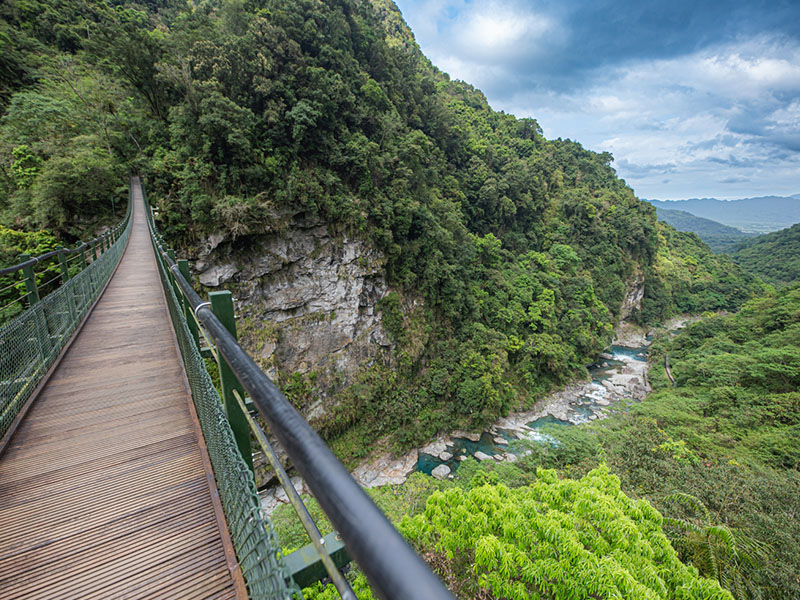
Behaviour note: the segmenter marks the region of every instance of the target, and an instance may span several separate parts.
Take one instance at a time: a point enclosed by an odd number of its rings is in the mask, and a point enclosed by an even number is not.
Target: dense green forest
[[[748,271],[756,274],[767,282],[778,285],[783,285],[800,280],[800,224],[796,224],[789,228],[759,236],[741,243],[732,250],[731,257],[735,262]]]
[[[659,220],[672,226],[679,231],[696,233],[712,250],[718,253],[729,251],[748,237],[751,237],[755,234],[747,234],[736,228],[701,217],[696,216],[683,210],[674,210],[657,207],[657,216]]]
[[[653,325],[675,314],[743,310],[734,316],[709,317],[678,337],[655,343],[654,365],[668,352],[679,384],[673,390],[653,368],[655,394],[647,401],[600,424],[552,431],[559,445],[537,445],[516,465],[479,466],[467,461],[452,484],[415,477],[402,489],[376,491],[376,498],[408,536],[463,597],[574,597],[537,592],[547,571],[569,589],[582,574],[551,563],[563,547],[582,569],[603,569],[609,587],[583,587],[588,593],[619,593],[658,598],[728,598],[708,576],[741,597],[791,598],[800,595],[796,516],[798,426],[798,288],[777,295],[727,257],[716,255],[696,236],[657,222],[655,208],[639,200],[614,171],[610,154],[591,152],[572,140],[546,140],[537,122],[493,111],[480,90],[449,78],[423,56],[394,4],[387,0],[322,1],[80,2],[76,0],[2,0],[0,10],[0,255],[4,263],[92,234],[115,220],[111,197],[124,198],[127,173],[142,173],[169,242],[191,259],[210,234],[221,233],[245,250],[267,231],[281,230],[286,211],[320,217],[331,232],[362,238],[385,256],[385,276],[392,290],[381,302],[383,323],[394,344],[392,356],[364,367],[354,383],[337,395],[335,408],[313,422],[345,462],[351,465],[376,448],[407,449],[448,428],[478,428],[586,372],[586,366],[609,344],[629,286],[642,284],[644,297],[632,320]],[[499,529],[452,530],[443,502],[455,512],[495,506]],[[514,520],[519,539],[503,523],[517,503],[560,511],[549,523]],[[539,564],[510,564],[526,535],[546,538]],[[473,567],[455,557],[475,541],[481,549]],[[300,377],[287,392],[293,398],[318,391]],[[573,518],[581,522],[578,541],[555,531]],[[280,524],[285,546],[295,545],[291,527]],[[596,564],[598,554],[613,550],[615,559]]]

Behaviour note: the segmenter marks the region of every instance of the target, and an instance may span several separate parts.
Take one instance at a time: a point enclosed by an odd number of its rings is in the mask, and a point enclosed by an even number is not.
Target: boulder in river
[[[508,445],[508,440],[501,436],[496,436],[498,437],[494,437],[494,443],[498,445]]]
[[[446,451],[442,451],[438,456],[439,459],[443,461],[449,461],[453,457],[452,453]]]
[[[476,451],[473,455],[476,460],[481,461],[491,460],[492,458],[491,456],[481,451]]]
[[[450,468],[446,465],[443,464],[438,466],[433,469],[431,475],[435,478],[441,480],[445,479],[450,473]]]
[[[451,438],[457,438],[466,439],[473,442],[476,442],[480,441],[481,435],[480,433],[473,433],[460,430],[456,430],[451,433]]]

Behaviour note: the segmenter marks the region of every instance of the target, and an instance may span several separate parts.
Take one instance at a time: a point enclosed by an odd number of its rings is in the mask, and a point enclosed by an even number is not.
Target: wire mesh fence
[[[156,255],[160,278],[164,289],[170,316],[175,330],[187,377],[213,469],[225,516],[251,600],[289,599],[299,592],[286,570],[277,537],[262,508],[252,474],[240,454],[219,395],[213,383],[191,333],[181,305],[176,294],[167,268],[159,251],[160,238],[151,217],[149,206],[143,189],[148,221]]]
[[[118,264],[129,236],[131,223],[129,201],[129,210],[124,220],[113,230],[116,242],[107,244],[107,250],[83,268],[67,266],[67,275],[60,271],[58,254],[45,255],[42,268],[31,274],[41,283],[32,290],[26,287],[23,271],[6,274],[20,279],[4,285],[10,290],[27,290],[5,306],[0,306],[0,312],[13,310],[14,316],[0,326],[0,438],[4,437],[27,400],[54,362],[96,299]],[[55,256],[55,267],[50,263]],[[39,259],[32,259],[38,265]]]

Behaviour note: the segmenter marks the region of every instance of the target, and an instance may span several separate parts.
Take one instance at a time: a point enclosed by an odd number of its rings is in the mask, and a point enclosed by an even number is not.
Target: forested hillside
[[[131,168],[146,175],[164,232],[191,257],[211,233],[220,233],[240,249],[256,243],[262,233],[287,227],[280,215],[301,212],[323,219],[330,231],[360,237],[385,256],[385,277],[395,291],[383,301],[384,324],[396,343],[391,365],[379,363],[365,370],[318,425],[328,437],[347,436],[342,451],[365,452],[365,441],[391,432],[401,445],[423,440],[444,426],[477,424],[493,418],[578,375],[609,341],[628,285],[645,285],[644,302],[632,317],[652,323],[678,312],[737,308],[759,285],[724,258],[714,257],[696,238],[657,224],[653,207],[638,200],[610,166],[612,156],[588,151],[573,141],[545,140],[536,121],[491,111],[481,92],[440,72],[422,55],[392,2],[207,2],[190,7],[179,2],[90,6],[66,1],[3,4],[3,40],[14,52],[3,52],[3,120],[0,135],[3,163],[0,208],[3,223],[19,230],[46,228],[65,239],[109,219],[110,198]],[[411,315],[402,311],[407,296],[424,300],[424,310]]]
[[[659,220],[672,226],[679,231],[696,233],[714,252],[726,252],[753,234],[747,234],[738,229],[705,218],[699,217],[682,210],[674,210],[657,207],[657,216]]]
[[[708,574],[714,571],[739,598],[797,598],[800,594],[798,541],[800,533],[795,515],[800,487],[800,454],[795,441],[800,433],[800,394],[800,289],[796,285],[749,302],[736,315],[706,318],[674,338],[664,337],[652,346],[650,379],[655,391],[642,404],[588,428],[554,428],[549,432],[559,440],[559,446],[534,446],[530,464],[559,467],[575,475],[593,467],[599,461],[606,461],[613,472],[621,477],[623,490],[650,498],[665,515],[676,519],[670,536],[684,558]],[[673,389],[662,368],[667,353],[677,385]]]
[[[789,228],[754,238],[741,243],[732,250],[731,257],[736,263],[748,271],[757,274],[765,281],[773,284],[782,285],[797,281],[800,277],[800,223]]]

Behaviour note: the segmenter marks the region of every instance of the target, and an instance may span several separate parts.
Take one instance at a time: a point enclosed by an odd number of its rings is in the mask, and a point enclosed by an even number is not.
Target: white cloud
[[[619,173],[643,197],[740,196],[750,188],[755,193],[796,193],[800,186],[797,176],[800,158],[800,45],[757,38],[668,59],[635,62],[602,72],[602,82],[568,94],[528,90],[494,106],[520,116],[535,116],[549,137],[568,137],[582,142],[588,148],[613,153]],[[669,181],[665,183],[664,174],[669,172]]]
[[[543,43],[549,44],[551,36],[557,32],[558,26],[551,18],[502,3],[494,3],[489,5],[467,11],[462,15],[457,43],[464,53],[477,62],[488,63],[495,63],[517,57],[525,57],[529,59],[538,52]]]
[[[547,136],[578,139],[587,148],[614,153],[619,174],[643,197],[737,196],[764,193],[799,193],[800,185],[800,40],[772,35],[752,35],[699,46],[685,42],[692,50],[666,58],[641,58],[634,47],[620,58],[605,60],[573,51],[585,51],[576,29],[570,30],[585,11],[580,5],[516,0],[402,0],[398,3],[417,34],[423,50],[440,69],[483,90],[493,107],[523,117],[536,117]],[[590,48],[612,48],[615,40],[602,34]]]
[[[398,5],[406,16],[414,16],[410,22],[422,49],[432,62],[447,72],[454,78],[477,83],[468,79],[479,66],[491,65],[511,76],[510,62],[521,59],[528,60],[560,43],[565,37],[565,30],[554,17],[535,11],[529,3],[512,0],[496,0],[489,2],[468,2],[464,0],[436,0],[432,2],[418,2],[414,0],[399,0]]]

